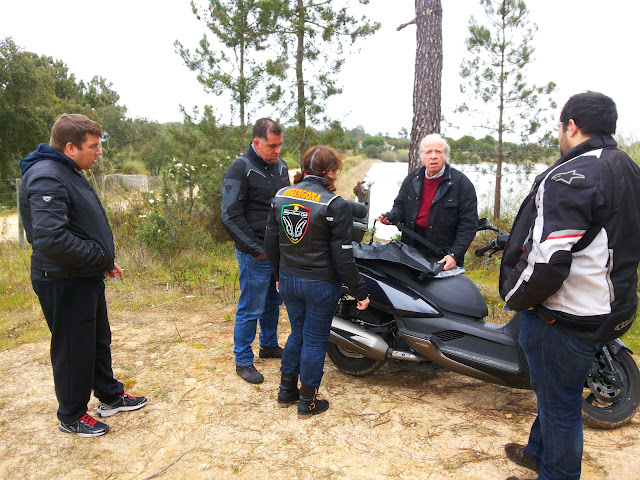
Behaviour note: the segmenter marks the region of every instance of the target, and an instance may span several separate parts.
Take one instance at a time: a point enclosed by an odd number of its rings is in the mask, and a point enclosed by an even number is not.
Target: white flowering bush
[[[211,157],[196,162],[174,159],[162,177],[161,192],[148,192],[148,211],[138,215],[139,222],[137,229],[138,240],[171,263],[175,260],[179,253],[190,247],[201,250],[209,247],[219,229],[214,221],[219,217],[221,196],[220,194],[222,179],[225,170],[232,160],[228,155],[221,155],[219,159]]]

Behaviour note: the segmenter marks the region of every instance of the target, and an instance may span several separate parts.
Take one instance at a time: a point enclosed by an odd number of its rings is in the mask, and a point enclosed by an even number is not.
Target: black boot
[[[278,398],[277,399],[279,406],[284,408],[288,407],[299,400],[300,391],[297,386],[298,382],[298,376],[289,374],[281,373],[281,382],[279,388]]]
[[[311,385],[306,385],[302,384],[300,390],[300,394],[298,406],[298,418],[307,418],[325,412],[329,407],[329,402],[326,400],[321,400],[316,398],[318,393],[318,388]]]

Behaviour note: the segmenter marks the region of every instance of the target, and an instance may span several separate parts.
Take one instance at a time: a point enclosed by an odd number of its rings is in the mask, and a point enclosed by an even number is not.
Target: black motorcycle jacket
[[[435,197],[430,209],[428,225],[426,229],[426,239],[442,250],[435,254],[446,253],[452,253],[458,265],[462,267],[464,262],[464,256],[475,236],[477,229],[477,199],[475,189],[470,180],[461,172],[446,164],[442,180],[438,186]],[[422,166],[413,171],[406,177],[394,202],[393,208],[385,216],[393,223],[403,223],[406,228],[415,231],[415,220],[419,212],[426,168]],[[402,241],[410,245],[416,246],[417,242],[407,235],[402,235]]]
[[[354,292],[357,300],[364,300],[367,296],[366,287],[358,272],[352,252],[352,233],[353,220],[350,207],[340,196],[329,191],[323,184],[323,178],[307,175],[302,183],[281,189],[273,199],[265,237],[265,248],[269,262],[277,279],[280,271],[296,276],[331,282],[341,281]]]
[[[536,178],[531,191],[524,201],[516,218],[502,258],[500,277],[500,293],[510,308],[517,311],[536,306],[542,318],[569,333],[592,342],[606,342],[617,338],[630,328],[637,306],[637,271],[640,255],[640,168],[624,153],[617,149],[615,140],[609,135],[591,138],[567,152],[552,166]]]
[[[278,159],[277,163],[268,165],[255,151],[251,145],[247,154],[236,159],[229,167],[225,173],[222,186],[221,220],[224,228],[234,242],[237,249],[256,258],[263,254],[264,233],[271,204],[271,200],[279,189],[290,184],[287,166],[282,159]]]
[[[37,149],[19,162],[23,176],[20,192],[20,210],[27,238],[32,247],[31,273],[33,278],[78,278],[100,276],[113,269],[115,256],[113,238],[106,214],[97,194],[76,164],[64,154],[45,144],[40,144]]]

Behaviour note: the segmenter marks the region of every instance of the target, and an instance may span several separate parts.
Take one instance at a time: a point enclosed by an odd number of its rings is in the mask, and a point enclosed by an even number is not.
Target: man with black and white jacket
[[[538,416],[533,424],[527,446],[509,443],[504,448],[508,457],[518,464],[537,471],[540,479],[576,479],[580,477],[583,441],[581,410],[583,389],[587,375],[600,344],[617,338],[630,328],[637,308],[637,269],[640,257],[640,168],[624,153],[617,149],[612,135],[616,129],[617,113],[615,102],[605,95],[589,91],[571,97],[561,111],[558,138],[562,155],[555,164],[537,177],[516,218],[503,255],[500,276],[500,293],[510,309],[523,312],[519,342],[529,363],[531,384],[538,398]]]

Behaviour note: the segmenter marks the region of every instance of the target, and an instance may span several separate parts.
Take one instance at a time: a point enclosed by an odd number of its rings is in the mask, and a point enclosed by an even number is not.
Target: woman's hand
[[[357,307],[355,307],[359,310],[365,310],[368,306],[370,302],[369,296],[363,300],[357,302]]]

